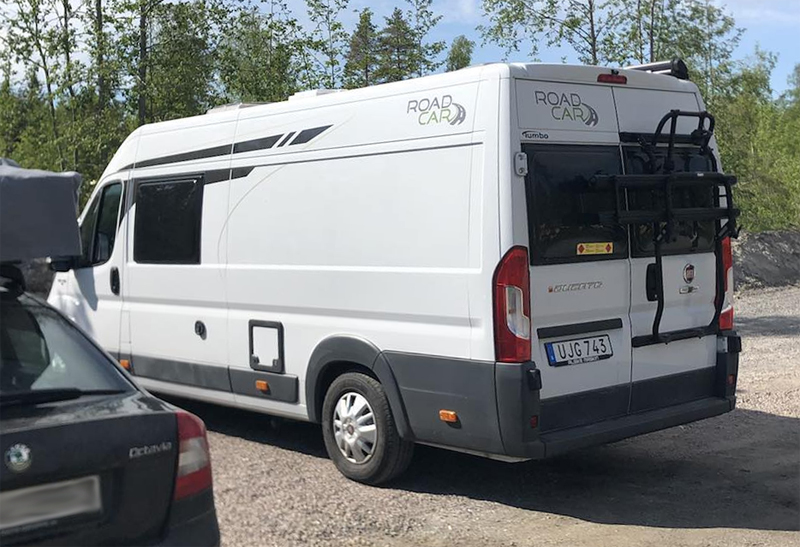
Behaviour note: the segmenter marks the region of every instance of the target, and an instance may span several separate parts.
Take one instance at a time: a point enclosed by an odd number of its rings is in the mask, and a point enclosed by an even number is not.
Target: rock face
[[[734,259],[734,282],[737,290],[760,287],[776,287],[800,284],[800,231],[775,231],[755,234],[741,233],[738,239],[734,241],[733,249]]]
[[[776,287],[794,285],[800,285],[800,231],[776,231],[751,234],[743,232],[733,245],[735,286],[737,290],[762,287]],[[26,279],[28,290],[44,297],[48,294],[53,277],[53,272],[49,270],[45,260],[41,259],[23,263],[22,270]]]

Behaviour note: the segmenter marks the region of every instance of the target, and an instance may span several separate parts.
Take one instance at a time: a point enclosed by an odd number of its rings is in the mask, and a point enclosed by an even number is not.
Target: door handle
[[[120,280],[119,271],[117,267],[112,267],[110,271],[110,289],[114,295],[119,295],[120,291]]]

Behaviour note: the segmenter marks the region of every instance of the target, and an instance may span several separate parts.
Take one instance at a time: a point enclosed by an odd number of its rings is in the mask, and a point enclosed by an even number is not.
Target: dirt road
[[[225,546],[261,545],[524,546],[531,545],[608,546],[659,545],[724,546],[800,546],[800,288],[746,293],[737,300],[737,325],[745,340],[740,369],[738,409],[723,416],[598,448],[588,449],[549,461],[507,464],[420,446],[405,478],[387,488],[366,487],[344,479],[327,459],[318,426],[287,421],[274,428],[269,417],[182,401],[177,402],[202,416],[209,425],[218,512]]]

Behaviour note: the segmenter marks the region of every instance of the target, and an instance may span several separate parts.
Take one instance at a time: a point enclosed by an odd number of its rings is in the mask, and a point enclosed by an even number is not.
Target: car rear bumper
[[[167,547],[216,547],[220,545],[220,533],[214,503],[213,492],[211,489],[186,499],[174,502],[164,536],[153,545]]]

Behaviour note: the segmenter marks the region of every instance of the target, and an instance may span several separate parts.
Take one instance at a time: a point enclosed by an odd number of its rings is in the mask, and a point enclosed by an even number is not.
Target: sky
[[[788,87],[787,79],[794,67],[800,60],[800,0],[711,0],[715,4],[726,7],[736,20],[737,26],[746,29],[734,57],[742,59],[752,55],[757,46],[778,55],[778,61],[772,76],[772,88],[778,95]],[[443,16],[431,37],[436,40],[446,40],[448,44],[456,36],[463,34],[475,42],[476,46],[473,56],[473,64],[504,60],[504,50],[494,45],[482,45],[481,35],[475,28],[487,20],[483,14],[481,0],[433,0],[433,10]],[[388,15],[395,6],[406,7],[404,0],[351,0],[350,9],[359,9],[370,6],[377,16],[376,22],[382,22],[381,17]],[[541,44],[538,56],[542,62],[561,62],[565,56],[569,63],[577,61],[569,49],[548,48]],[[528,50],[508,56],[508,61],[526,61],[530,59]],[[302,0],[292,0],[288,2],[297,16],[303,12]],[[353,26],[356,19],[355,14],[351,14]]]

